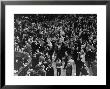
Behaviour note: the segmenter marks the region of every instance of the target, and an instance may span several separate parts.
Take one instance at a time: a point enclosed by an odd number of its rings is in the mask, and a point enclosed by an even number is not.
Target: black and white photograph
[[[62,5],[56,3],[55,5],[48,4],[44,4],[36,3],[38,5],[7,5],[5,8],[5,45],[5,77],[6,85],[98,85],[96,84],[103,85],[106,83],[106,5],[70,5],[66,4]]]
[[[97,76],[97,14],[14,14],[14,76]]]

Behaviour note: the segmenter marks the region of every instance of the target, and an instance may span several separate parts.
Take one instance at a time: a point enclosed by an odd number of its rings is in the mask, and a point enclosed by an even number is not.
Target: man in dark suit
[[[68,61],[68,56],[67,52],[65,52],[65,57],[64,62],[65,62],[63,70],[64,69],[65,69],[67,65]]]
[[[31,44],[32,49],[32,53],[33,55],[36,51],[37,45],[36,47],[36,42],[34,40]]]
[[[60,59],[59,58],[56,62],[57,75],[58,76],[62,75],[61,74],[62,63]]]
[[[37,66],[37,60],[39,59],[36,58],[36,54],[33,54],[32,57],[32,68],[35,69],[36,64]]]
[[[47,68],[46,69],[46,76],[54,76],[54,70],[52,66],[52,64],[49,64]]]
[[[78,59],[76,60],[76,76],[79,76],[80,75],[81,70],[83,66],[85,64],[82,62],[80,57],[78,57]],[[79,55],[78,55],[79,56]]]
[[[95,59],[95,54],[96,56],[95,52],[94,52],[90,49],[89,49],[86,54],[85,56],[85,60],[88,64],[89,69],[91,66],[92,68],[92,63]]]

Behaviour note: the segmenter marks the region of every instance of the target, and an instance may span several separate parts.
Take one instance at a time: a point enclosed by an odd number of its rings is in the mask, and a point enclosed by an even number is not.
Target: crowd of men
[[[15,69],[18,76],[55,76],[55,70],[53,66],[53,62],[54,63],[57,71],[57,76],[61,76],[61,69],[66,70],[66,76],[72,76],[72,73],[73,69],[72,65],[75,64],[76,68],[76,72],[75,76],[90,75],[89,70],[90,68],[92,72],[92,76],[96,76],[97,74],[97,15],[95,14],[27,14],[15,14],[14,17],[14,45],[15,57],[16,55],[15,60],[14,69]],[[28,56],[26,58],[18,56],[16,56],[20,53],[21,53]]]

